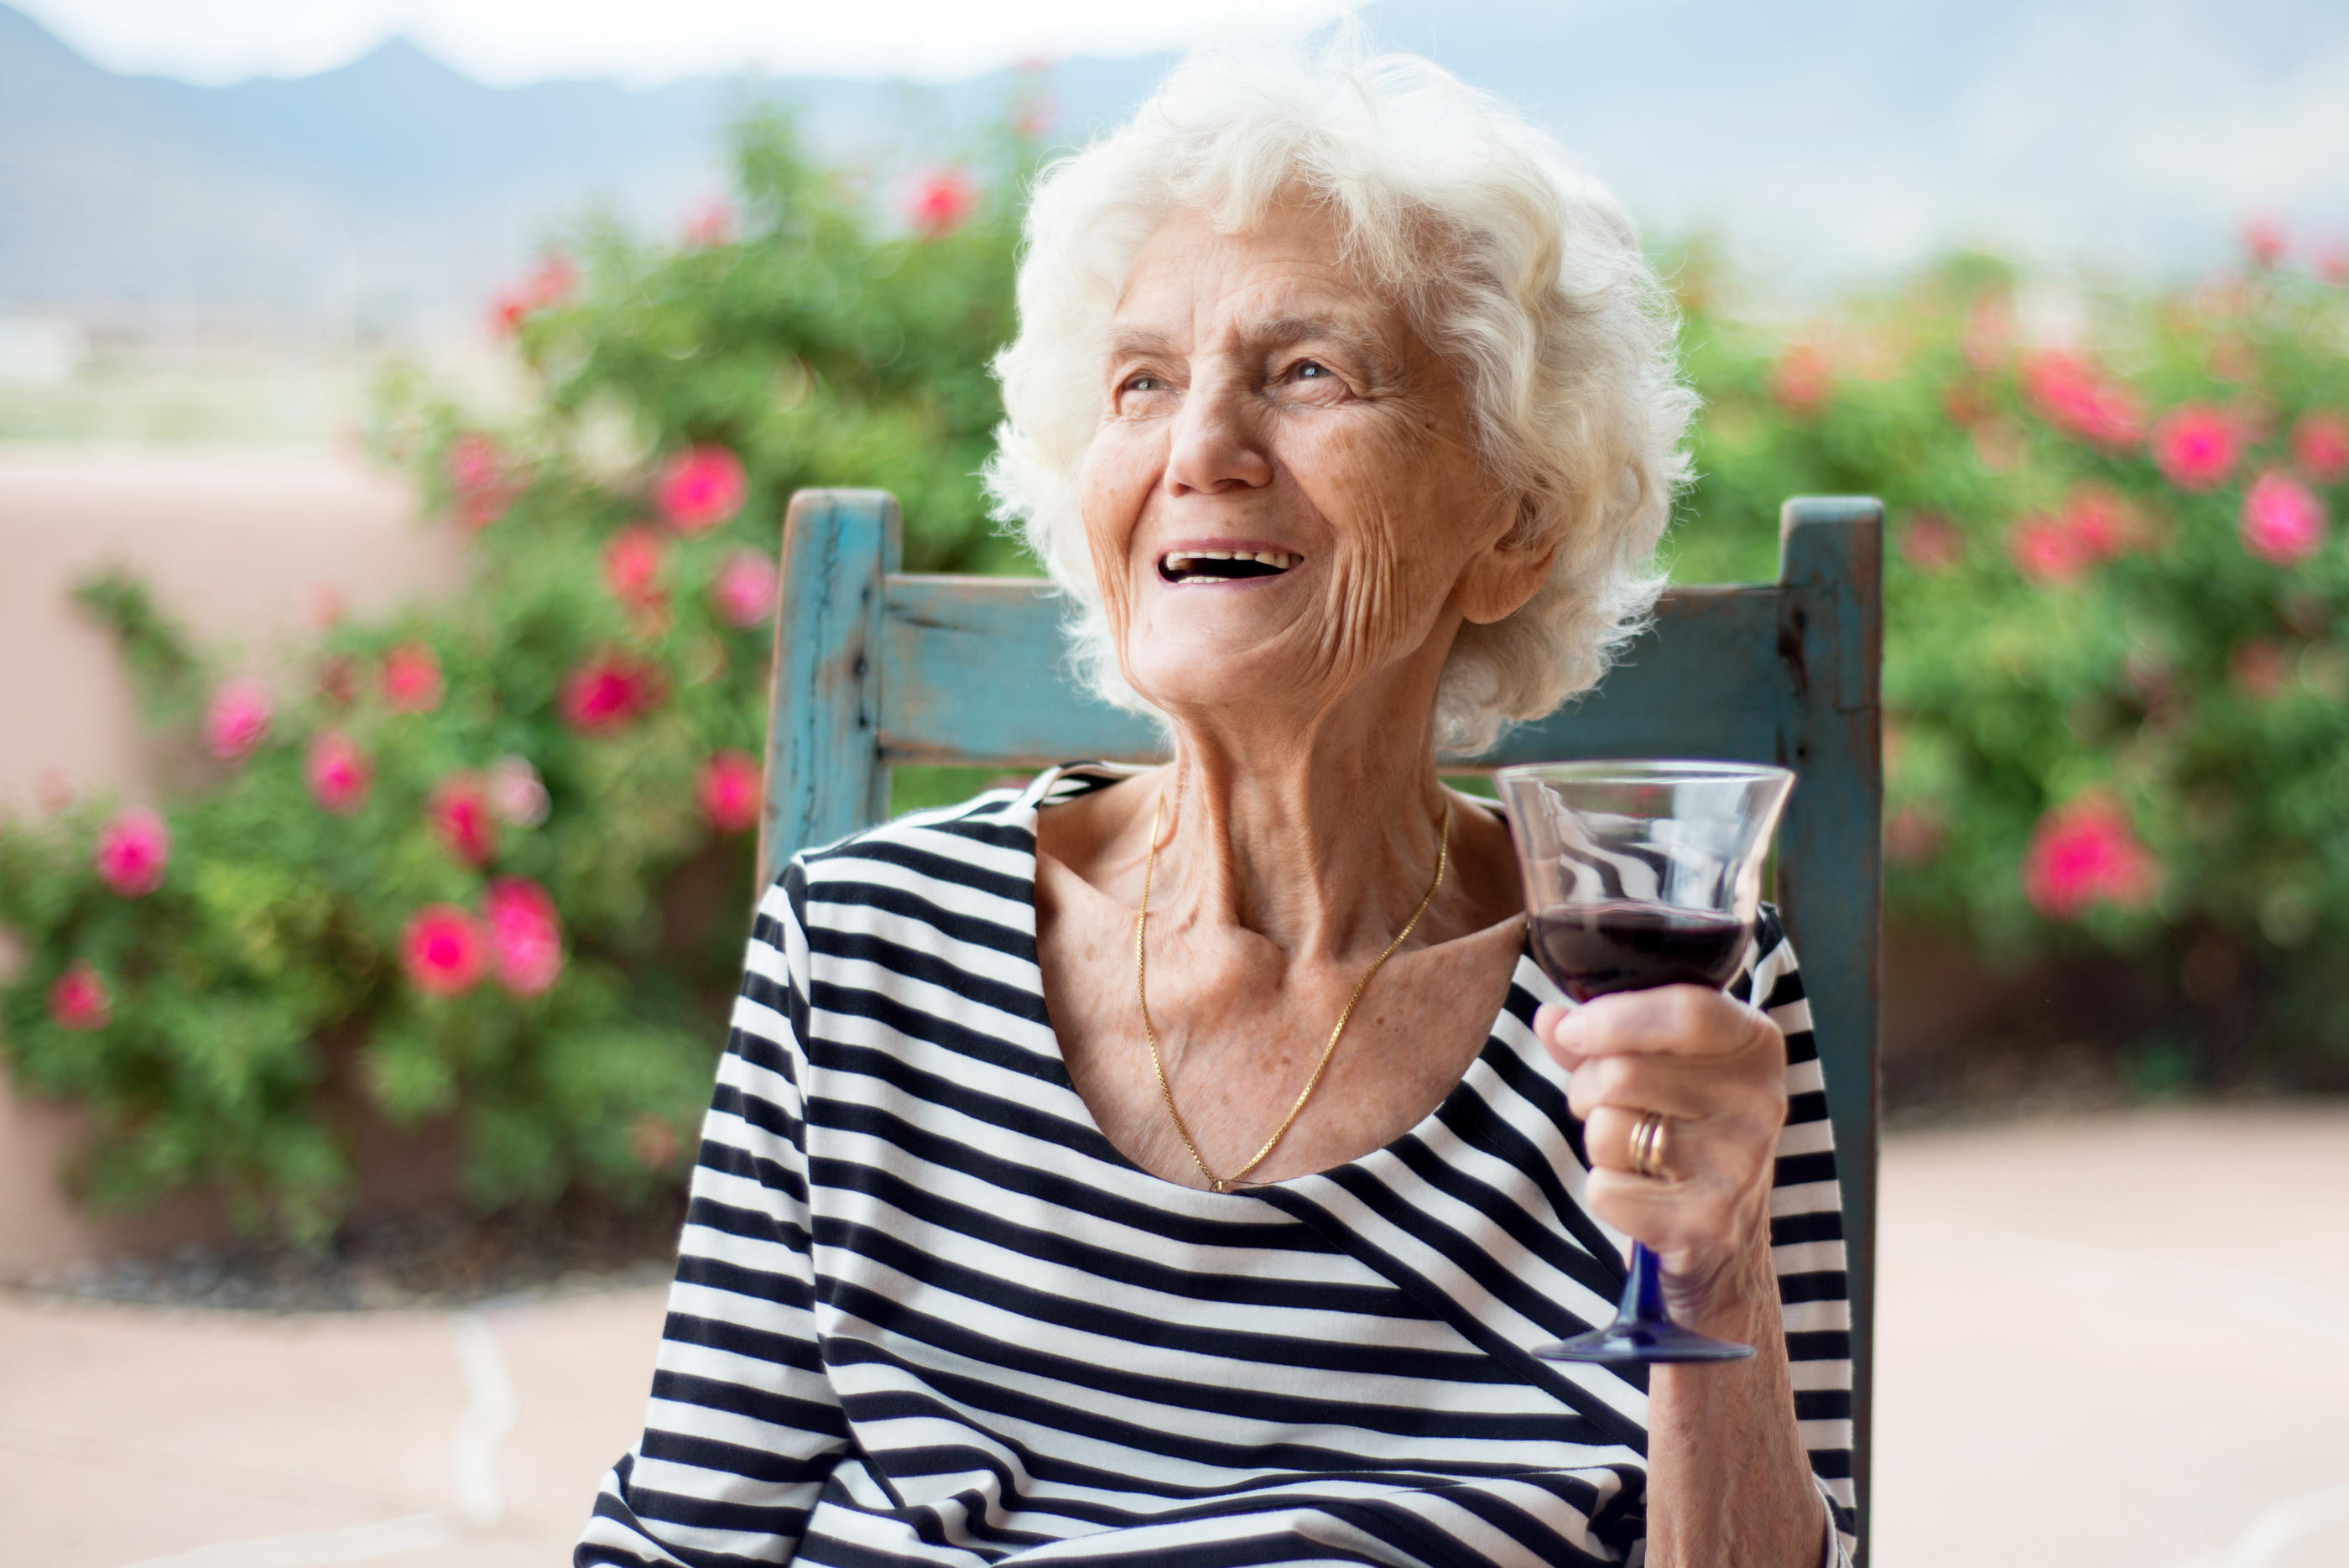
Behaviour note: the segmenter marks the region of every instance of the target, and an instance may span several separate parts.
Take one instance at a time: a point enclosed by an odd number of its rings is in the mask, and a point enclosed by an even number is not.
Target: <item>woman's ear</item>
[[[1503,620],[1524,606],[1545,582],[1558,548],[1557,539],[1537,531],[1530,497],[1516,496],[1508,504],[1509,521],[1471,561],[1461,577],[1458,602],[1464,618],[1475,624],[1489,624]]]

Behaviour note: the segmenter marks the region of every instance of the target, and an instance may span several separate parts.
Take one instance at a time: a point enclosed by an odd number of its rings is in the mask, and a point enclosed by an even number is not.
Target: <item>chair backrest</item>
[[[1879,960],[1881,504],[1869,498],[1799,498],[1785,504],[1776,583],[1674,587],[1660,602],[1653,628],[1633,645],[1594,693],[1541,722],[1511,730],[1489,754],[1447,770],[1471,772],[1522,761],[1618,757],[1678,757],[1778,763],[1800,775],[1777,840],[1777,898],[1803,961],[1838,1151],[1852,1301],[1856,1484],[1866,1542],[1871,1416]],[[899,574],[899,511],[894,496],[872,490],[810,490],[794,496],[786,524],[760,864],[762,887],[800,846],[828,842],[885,817],[892,764],[960,763],[1040,766],[1076,759],[1149,761],[1164,756],[1157,726],[1089,696],[1072,680],[1061,631],[1065,605],[1042,580]]]

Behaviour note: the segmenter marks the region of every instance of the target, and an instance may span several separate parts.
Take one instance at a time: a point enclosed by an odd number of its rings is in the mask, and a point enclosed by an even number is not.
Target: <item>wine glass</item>
[[[1777,767],[1697,762],[1640,761],[1528,764],[1500,769],[1495,779],[1512,827],[1527,902],[1533,952],[1545,972],[1578,1003],[1604,994],[1684,982],[1723,988],[1735,976],[1753,938],[1771,834],[1795,776]],[[1696,1334],[1671,1323],[1664,1306],[1658,1258],[1637,1241],[1614,1323],[1534,1352],[1545,1358],[1619,1364],[1730,1360],[1750,1356],[1754,1348]]]

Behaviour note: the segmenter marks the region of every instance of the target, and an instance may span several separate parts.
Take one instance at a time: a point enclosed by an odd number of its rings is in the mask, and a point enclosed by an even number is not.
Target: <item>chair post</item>
[[[846,836],[886,815],[888,776],[879,748],[883,660],[879,655],[885,576],[898,566],[901,514],[895,495],[879,490],[813,489],[800,491],[791,501],[783,533],[759,860],[760,889],[768,886],[797,850]]]
[[[1855,1493],[1864,1562],[1870,1500],[1875,1285],[1878,1071],[1880,981],[1881,790],[1880,717],[1882,505],[1872,497],[1793,498],[1782,509],[1780,649],[1794,683],[1785,755],[1800,775],[1780,836],[1779,879],[1819,1044],[1841,1178],[1852,1321]]]

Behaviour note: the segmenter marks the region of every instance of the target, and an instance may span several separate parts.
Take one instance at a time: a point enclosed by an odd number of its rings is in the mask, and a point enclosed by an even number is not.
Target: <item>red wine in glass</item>
[[[1794,776],[1776,767],[1691,762],[1534,763],[1501,769],[1495,778],[1509,815],[1526,896],[1530,947],[1541,969],[1578,1005],[1614,992],[1686,983],[1719,989],[1733,980],[1753,940],[1768,843]],[[1615,1322],[1534,1352],[1548,1359],[1622,1364],[1733,1360],[1752,1355],[1752,1347],[1713,1338],[1674,1324],[1664,1307],[1659,1259],[1646,1244],[1634,1242]]]
[[[1733,978],[1754,931],[1754,923],[1731,914],[1659,904],[1621,900],[1551,906],[1531,916],[1531,939],[1536,959],[1547,974],[1578,1003],[1609,993],[1685,983],[1721,989]]]

